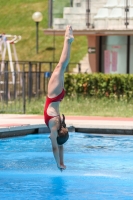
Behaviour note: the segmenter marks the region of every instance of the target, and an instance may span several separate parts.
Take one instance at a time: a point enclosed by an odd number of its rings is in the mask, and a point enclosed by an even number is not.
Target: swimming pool
[[[128,200],[133,199],[133,150],[133,136],[122,136],[104,135],[77,133],[70,133],[70,138],[65,145],[65,163],[67,167],[66,171],[61,172],[57,169],[51,149],[51,144],[47,134],[37,134],[14,138],[0,139],[0,199],[13,200],[76,200],[101,200],[105,199],[110,200],[121,199]]]

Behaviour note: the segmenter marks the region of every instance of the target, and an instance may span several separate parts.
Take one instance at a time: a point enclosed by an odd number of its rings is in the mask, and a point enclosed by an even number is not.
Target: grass
[[[60,112],[65,114],[66,115],[85,116],[96,116],[115,117],[133,117],[133,102],[129,102],[113,100],[104,99],[86,98],[72,99],[66,97],[61,103],[60,106]],[[31,113],[38,114],[43,114],[43,108],[44,102],[45,100],[43,98],[38,101],[37,99],[32,101],[31,103],[27,105],[27,114],[33,114]]]
[[[66,98],[64,102],[61,105],[61,112],[63,112],[67,115],[77,115],[82,116],[80,115],[87,116],[95,116],[114,117],[133,117],[133,111],[132,113],[133,107],[133,102],[127,102],[115,100],[103,98],[99,99],[93,98],[81,98],[78,100],[74,100],[67,98]]]
[[[74,99],[66,97],[65,98],[61,103],[60,106],[60,112],[65,114],[66,115],[85,116],[95,116],[114,117],[133,117],[133,111],[132,113],[133,107],[133,101],[129,102],[125,102],[124,100],[119,101],[117,100],[103,98],[99,99],[93,98],[84,98]],[[43,110],[45,99],[45,97],[43,97],[38,99],[36,98],[31,100],[30,103],[27,99],[26,106],[26,114],[34,114],[43,115]],[[6,112],[4,111],[2,111],[3,105],[0,106],[1,109],[0,113],[13,113],[9,110],[6,109],[13,109],[15,106],[13,103],[13,102],[8,104],[8,107],[5,107]],[[22,110],[22,103],[19,102],[18,106],[17,104],[16,106],[16,110],[20,113],[22,113],[18,111]]]
[[[1,8],[0,11],[0,33],[3,33],[15,35],[21,35],[22,37],[21,42],[20,40],[17,44],[16,42],[16,47],[18,58],[19,60],[30,61],[53,61],[58,62],[62,50],[63,40],[63,36],[55,36],[55,52],[52,47],[54,47],[53,36],[47,35],[44,34],[43,29],[47,29],[48,27],[48,0],[14,0],[6,1],[2,0],[0,3]],[[87,52],[87,40],[85,36],[76,36],[75,41],[72,46],[71,54],[71,58],[70,62],[73,62],[78,63],[84,56]],[[43,20],[39,23],[39,52],[40,53],[36,54],[36,30],[35,23],[32,19],[32,14],[37,11],[38,11],[42,12],[43,16]],[[57,4],[56,7],[60,9],[58,10],[62,9],[62,5],[61,3],[61,8]],[[60,2],[59,1],[55,1],[56,3],[60,4]],[[5,59],[8,59],[7,55]]]
[[[110,99],[103,98],[99,99],[93,98],[79,98],[79,100],[72,100],[68,98],[66,98],[64,102],[61,105],[61,112],[63,112],[67,115],[91,116],[95,116],[114,117],[133,117],[133,111],[132,113],[133,107],[133,102],[129,102],[121,101]]]

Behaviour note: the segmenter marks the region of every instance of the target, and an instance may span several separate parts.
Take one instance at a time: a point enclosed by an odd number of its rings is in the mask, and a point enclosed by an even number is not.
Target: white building
[[[52,25],[52,29],[44,30],[45,34],[53,34],[59,35],[64,34],[64,30],[67,24],[72,24],[74,31],[74,35],[84,35],[87,37],[88,47],[88,63],[90,64],[91,72],[116,73],[133,73],[133,19],[133,0],[79,0],[72,0],[74,1],[66,0],[61,1],[59,0],[49,0],[49,6],[53,1],[52,7],[48,8],[54,8],[48,13],[52,13],[51,20]]]

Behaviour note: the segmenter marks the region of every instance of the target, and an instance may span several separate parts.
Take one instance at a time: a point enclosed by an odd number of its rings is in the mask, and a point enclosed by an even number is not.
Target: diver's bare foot
[[[72,27],[73,26],[67,25],[65,34],[65,38],[68,39],[69,43],[72,43],[74,39]]]

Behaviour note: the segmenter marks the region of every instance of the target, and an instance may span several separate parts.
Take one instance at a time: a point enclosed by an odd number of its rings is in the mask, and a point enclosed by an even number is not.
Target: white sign
[[[89,47],[88,49],[88,53],[93,54],[91,53],[96,53],[96,48],[94,47]]]

